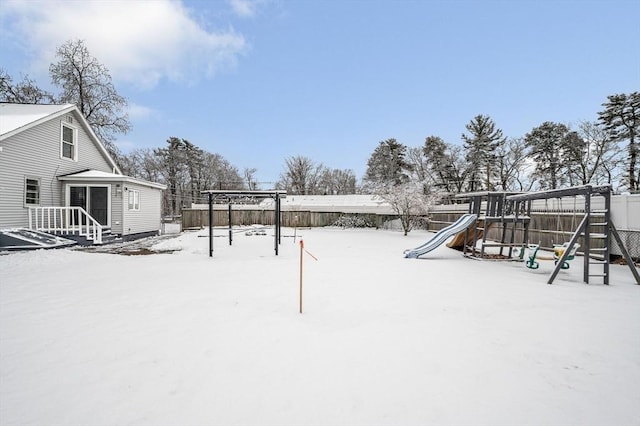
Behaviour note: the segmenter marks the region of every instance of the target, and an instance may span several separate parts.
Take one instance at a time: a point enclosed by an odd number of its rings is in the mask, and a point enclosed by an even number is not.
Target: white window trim
[[[60,158],[69,161],[78,162],[78,134],[77,127],[73,126],[68,123],[61,121],[60,132]],[[72,130],[73,140],[73,158],[64,157],[63,152],[64,144],[67,143],[63,140],[63,136],[64,126]]]
[[[41,178],[32,176],[25,176],[24,179],[24,186],[23,203],[24,207],[39,207],[41,204],[41,198],[42,194],[41,187]],[[30,204],[32,203],[27,203],[27,180],[33,180],[38,182],[38,202],[36,203]]]
[[[128,190],[127,199],[127,210],[130,211],[140,211],[140,191],[136,189],[130,189]],[[131,198],[133,195],[133,203],[131,203]]]

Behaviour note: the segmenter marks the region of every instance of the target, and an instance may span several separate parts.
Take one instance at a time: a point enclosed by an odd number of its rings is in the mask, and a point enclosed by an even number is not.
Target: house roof
[[[58,175],[58,180],[64,181],[85,182],[102,182],[100,181],[108,182],[126,182],[163,190],[167,188],[165,185],[140,179],[133,178],[122,174],[109,173],[96,170],[85,170],[85,171],[59,176]]]
[[[95,143],[113,169],[120,173],[120,169],[94,132],[89,124],[74,104],[51,105],[39,104],[28,104],[0,103],[0,141],[1,141],[46,121],[68,113],[74,113],[74,117],[79,120],[92,141]]]
[[[0,136],[4,139],[6,134],[12,133],[16,133],[47,119],[51,116],[71,111],[76,107],[72,104],[54,105],[24,104],[0,103]]]

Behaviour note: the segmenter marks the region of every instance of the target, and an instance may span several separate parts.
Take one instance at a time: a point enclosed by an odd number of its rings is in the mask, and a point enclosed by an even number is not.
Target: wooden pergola
[[[224,200],[228,202],[229,226],[229,244],[231,245],[232,239],[231,220],[232,204],[232,200],[241,198],[258,200],[272,198],[275,202],[274,212],[275,216],[274,224],[275,232],[274,245],[275,255],[278,255],[278,248],[281,241],[281,223],[280,219],[281,199],[286,198],[287,192],[284,190],[205,190],[200,193],[208,195],[209,215],[209,256],[213,257],[213,205],[215,200]]]

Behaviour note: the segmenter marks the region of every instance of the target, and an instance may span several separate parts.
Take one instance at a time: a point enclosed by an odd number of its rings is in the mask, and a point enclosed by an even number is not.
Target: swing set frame
[[[539,269],[539,264],[538,260],[553,260],[556,265],[564,251],[568,249],[569,243],[566,241],[561,244],[556,243],[552,240],[553,256],[538,255],[542,243],[535,244],[527,243],[526,247],[528,254],[525,260],[525,265],[530,269]],[[556,224],[556,231],[555,235],[558,240],[564,239],[564,232],[562,224],[563,221],[561,216],[564,212],[562,197],[557,197],[558,202]],[[571,249],[567,259],[562,265],[560,269],[569,269],[570,266],[568,262],[574,259],[580,244],[576,243]],[[576,200],[577,196],[574,196],[571,225],[570,229],[574,231],[575,227],[577,205]],[[549,212],[549,199],[545,199],[545,211]]]
[[[509,196],[505,199],[516,203],[516,211],[521,203],[527,203],[533,200],[580,196],[584,197],[584,215],[578,226],[574,230],[570,239],[566,244],[566,248],[556,261],[556,265],[547,283],[552,284],[560,271],[568,260],[572,252],[575,257],[574,246],[578,245],[578,239],[582,237],[584,262],[583,269],[583,281],[588,284],[591,277],[601,277],[605,285],[609,285],[610,277],[609,264],[611,241],[611,236],[615,239],[637,283],[640,284],[640,276],[630,255],[618,233],[611,218],[611,196],[612,190],[610,185],[595,186],[589,185],[568,188],[519,194]],[[594,196],[604,197],[604,208],[596,209],[591,201]],[[601,274],[591,274],[591,266],[595,264],[601,265],[603,269]],[[592,245],[592,240],[597,238],[603,241],[603,247],[596,247]],[[603,258],[599,261],[593,259],[596,255]],[[595,227],[599,232],[593,232]]]

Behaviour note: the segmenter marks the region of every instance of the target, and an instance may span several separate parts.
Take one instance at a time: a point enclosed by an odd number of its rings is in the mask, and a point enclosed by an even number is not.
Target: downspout
[[[52,205],[54,203],[53,199],[54,187],[53,181],[56,180],[57,172],[60,166],[59,164],[56,168],[50,181],[50,193],[52,197],[51,201]],[[64,195],[61,191],[60,197],[58,202],[61,206],[63,202]],[[42,202],[42,198],[41,196],[40,202]]]

